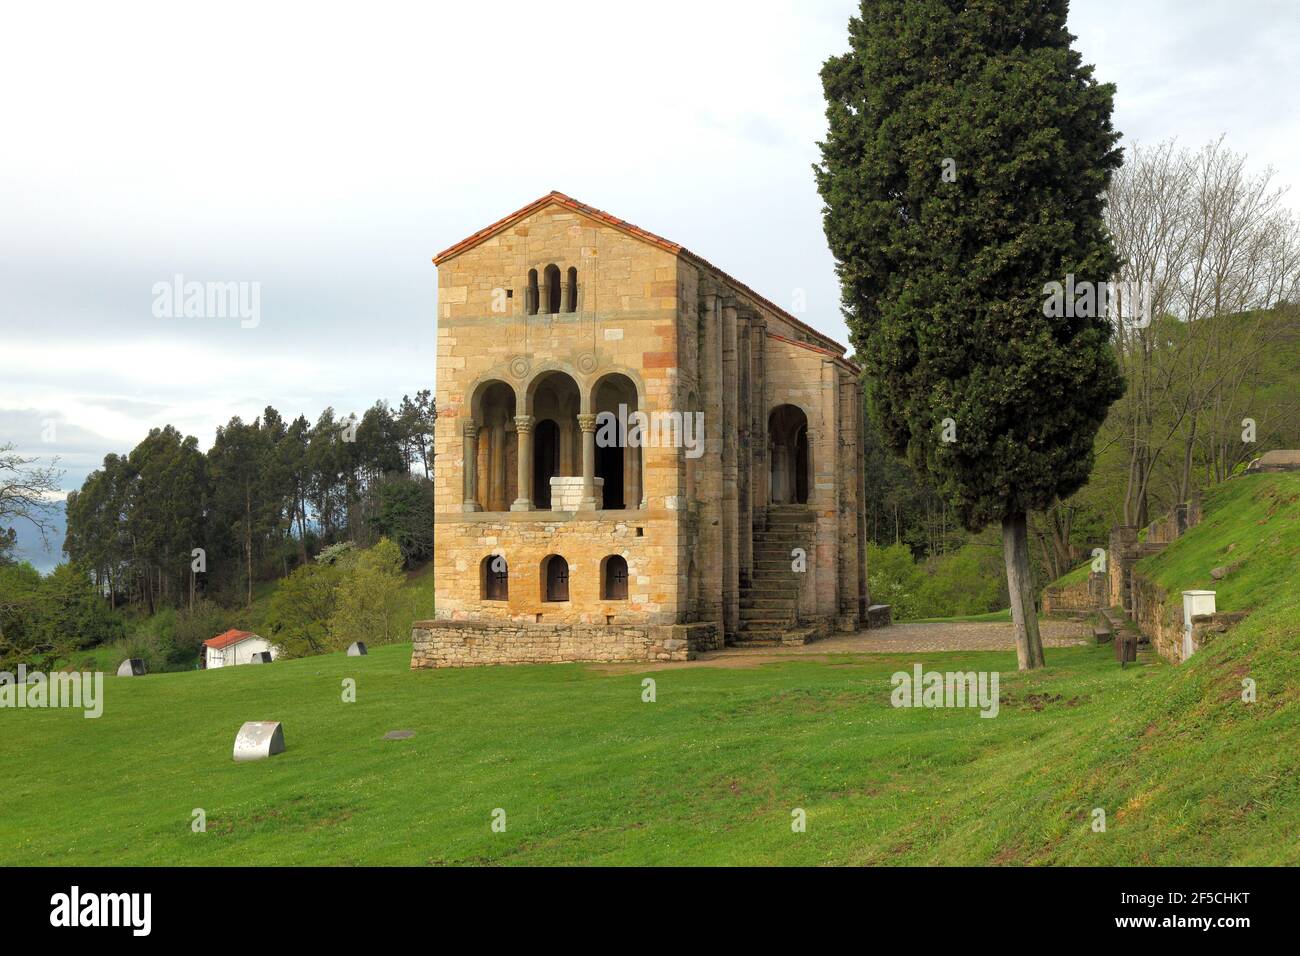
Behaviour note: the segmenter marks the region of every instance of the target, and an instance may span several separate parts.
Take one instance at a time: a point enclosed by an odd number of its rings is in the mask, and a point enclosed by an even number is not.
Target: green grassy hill
[[[94,721],[70,711],[1,710],[0,761],[23,769],[0,793],[0,864],[631,863],[943,864],[1298,864],[1300,857],[1300,539],[1296,531],[1300,476],[1239,478],[1214,492],[1206,521],[1160,556],[1171,588],[1195,579],[1231,540],[1244,556],[1238,592],[1221,586],[1222,604],[1250,600],[1251,617],[1182,665],[1117,666],[1110,646],[1049,649],[1046,670],[1020,675],[1011,652],[840,656],[743,668],[672,666],[651,670],[555,665],[410,672],[408,646],[388,646],[360,659],[334,655],[212,672],[107,679],[104,716]],[[1002,678],[1000,714],[984,720],[973,710],[894,709],[889,675],[918,663],[936,670],[999,670]],[[289,749],[267,762],[235,765],[230,756],[235,730],[248,719],[282,719]],[[207,833],[191,833],[193,809],[207,811]],[[356,679],[357,703],[341,702],[342,680]],[[642,679],[657,681],[657,702],[642,703]],[[807,811],[807,832],[790,831],[795,807]],[[1257,682],[1257,702],[1241,701],[1243,678]],[[495,808],[506,810],[507,832],[489,829]],[[409,741],[382,740],[393,728],[417,731]],[[1106,832],[1091,829],[1095,808],[1106,811]]]
[[[1247,611],[1266,605],[1300,583],[1300,472],[1241,476],[1205,492],[1202,522],[1190,533],[1172,543],[1161,552],[1139,562],[1136,568],[1174,595],[1187,589],[1216,589],[1218,610],[1224,611]],[[1218,567],[1231,569],[1221,580],[1215,580],[1210,572]]]

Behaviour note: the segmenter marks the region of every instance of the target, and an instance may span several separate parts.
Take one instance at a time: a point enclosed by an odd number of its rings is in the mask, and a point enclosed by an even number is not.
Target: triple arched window
[[[542,602],[566,602],[570,600],[570,574],[568,561],[559,554],[551,554],[542,559],[540,568],[541,598]],[[509,573],[506,559],[500,554],[491,554],[483,558],[480,564],[481,599],[485,601],[509,601]],[[600,561],[600,599],[606,601],[623,601],[628,600],[629,571],[626,559],[620,555],[609,555]]]
[[[549,264],[540,271],[535,268],[529,270],[525,296],[527,313],[531,315],[570,313],[576,312],[578,303],[577,267],[569,267],[563,271],[556,264]]]

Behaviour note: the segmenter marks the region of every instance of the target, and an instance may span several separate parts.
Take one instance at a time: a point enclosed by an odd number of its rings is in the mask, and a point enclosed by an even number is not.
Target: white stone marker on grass
[[[365,656],[368,654],[365,642],[353,642],[347,649],[346,656]]]
[[[142,659],[134,658],[122,661],[117,670],[117,676],[121,677],[142,676],[146,673],[145,665]]]
[[[279,721],[249,721],[242,725],[235,739],[233,751],[233,759],[238,762],[262,759],[284,752],[285,748],[282,726]]]

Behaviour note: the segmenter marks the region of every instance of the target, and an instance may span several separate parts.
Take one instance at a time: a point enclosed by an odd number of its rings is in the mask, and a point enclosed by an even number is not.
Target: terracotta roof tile
[[[206,647],[219,650],[257,636],[255,633],[235,629],[231,629],[221,634],[203,642]]]

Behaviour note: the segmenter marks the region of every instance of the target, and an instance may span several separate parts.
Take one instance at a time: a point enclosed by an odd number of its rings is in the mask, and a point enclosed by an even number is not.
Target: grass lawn
[[[72,711],[1,710],[0,761],[15,769],[0,796],[0,864],[51,864],[643,863],[660,864],[1300,863],[1296,680],[1277,688],[1265,681],[1295,677],[1294,663],[1261,677],[1261,702],[1242,706],[1231,692],[1246,652],[1232,636],[1185,666],[1117,667],[1110,647],[1049,650],[1049,670],[1020,676],[1010,652],[861,657],[770,664],[750,669],[688,668],[613,674],[577,664],[410,672],[407,646],[386,646],[361,659],[333,655],[256,667],[106,680],[104,716],[91,721]],[[1001,670],[1003,704],[996,719],[982,719],[975,710],[893,709],[889,675],[918,661],[933,669]],[[288,750],[269,761],[236,765],[231,758],[232,737],[243,719],[284,720]],[[1092,808],[1106,808],[1108,832],[1091,832]],[[507,812],[507,832],[492,833],[490,815],[498,806]],[[657,703],[641,702],[643,676],[657,680]],[[791,809],[807,810],[807,832],[791,833]],[[344,677],[357,680],[357,703],[340,702]],[[192,809],[207,811],[207,833],[191,833]],[[417,731],[409,741],[380,740],[392,728]]]
[[[1092,569],[1092,558],[1074,568],[1049,584],[1060,587],[1067,587],[1087,581]]]
[[[1208,584],[1211,567],[1240,563],[1218,586],[1220,610],[1252,610],[1246,620],[1180,665],[1117,666],[1111,646],[1047,649],[1047,669],[1020,675],[1012,651],[908,655],[841,655],[739,668],[673,666],[639,673],[572,664],[410,672],[408,644],[378,647],[366,658],[329,655],[262,666],[105,679],[105,710],[97,721],[68,710],[0,710],[0,763],[10,770],[0,794],[0,864],[807,864],[1300,864],[1300,475],[1267,475],[1231,481],[1207,496],[1205,521],[1142,566],[1171,591]],[[893,709],[890,676],[919,662],[927,669],[1001,672],[1001,712],[986,720],[975,709]],[[288,750],[269,761],[236,765],[230,757],[235,732],[247,720],[283,720]],[[207,811],[207,833],[191,833],[193,809]],[[341,702],[343,679],[356,679],[357,703]],[[794,808],[807,811],[807,832],[790,830]],[[643,703],[641,681],[657,681],[657,702]],[[506,810],[506,832],[489,828],[495,808]],[[412,740],[383,741],[396,728],[416,731]],[[1106,832],[1092,831],[1094,808],[1106,813]],[[1256,701],[1241,699],[1246,680],[1256,687]]]

